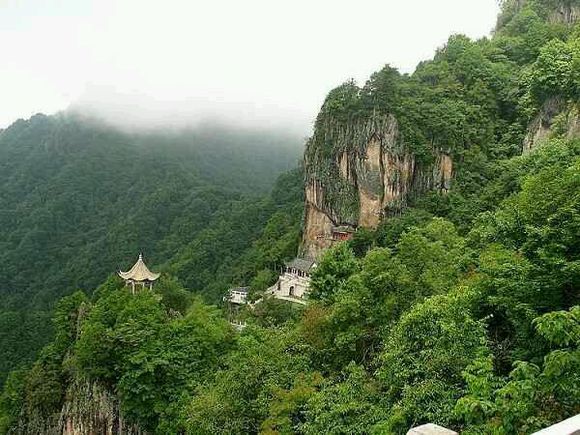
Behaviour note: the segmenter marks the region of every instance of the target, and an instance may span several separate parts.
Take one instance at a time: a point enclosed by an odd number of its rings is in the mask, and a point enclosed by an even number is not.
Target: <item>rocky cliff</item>
[[[569,25],[576,23],[580,17],[580,6],[574,1],[567,1],[559,4],[549,17],[549,21],[556,23],[563,23]]]
[[[76,380],[70,384],[66,392],[64,402],[60,411],[48,417],[38,414],[35,410],[31,412],[24,411],[17,425],[8,433],[12,435],[34,435],[38,434],[57,435],[146,435],[139,427],[125,421],[122,415],[118,398],[103,387],[95,383],[82,380]]]
[[[570,138],[580,135],[580,119],[577,101],[578,90],[564,96],[573,87],[562,85],[563,89],[553,89],[546,85],[543,75],[549,76],[557,83],[563,71],[552,71],[550,56],[557,57],[552,46],[541,62],[521,48],[514,50],[512,44],[522,44],[523,23],[534,23],[534,29],[556,35],[569,33],[580,16],[580,0],[505,0],[496,31],[498,53],[515,58],[507,62],[491,54],[484,42],[474,44],[460,36],[452,37],[432,61],[421,63],[411,77],[400,75],[387,65],[384,69],[372,75],[364,86],[359,87],[353,82],[347,82],[330,92],[317,118],[313,135],[307,144],[304,160],[306,197],[302,255],[316,257],[335,242],[346,238],[359,227],[375,228],[382,219],[399,213],[413,197],[428,191],[448,192],[455,175],[469,172],[469,163],[477,171],[477,161],[465,162],[466,155],[480,152],[482,159],[494,159],[508,148],[515,150],[522,136],[526,136],[522,147],[525,152],[549,137],[556,136]],[[515,62],[529,63],[537,75],[532,77],[529,89],[519,89],[505,77],[514,68]],[[537,115],[531,121],[526,132],[517,113],[519,103],[514,96],[519,92],[529,92],[534,102],[528,109]],[[575,82],[575,76],[570,72],[570,83]]]
[[[398,214],[413,194],[432,189],[444,192],[450,188],[453,171],[452,158],[443,150],[434,148],[432,158],[427,161],[418,158],[406,144],[394,115],[374,115],[360,119],[341,120],[330,116],[319,116],[312,138],[308,141],[304,157],[306,198],[305,211],[305,221],[302,254],[314,258],[339,239],[335,232],[344,232],[344,227],[353,231],[359,227],[375,228],[383,217]]]
[[[546,4],[547,15],[544,17],[550,22],[570,25],[576,23],[580,17],[580,3],[576,0],[565,0],[561,1],[558,1],[553,4]],[[521,11],[528,3],[532,3],[528,0],[506,0],[503,10],[509,13],[516,13]],[[500,16],[500,25],[501,23],[501,14]]]
[[[527,152],[541,144],[544,141],[552,137],[557,136],[563,137],[569,139],[580,137],[580,112],[577,104],[567,102],[560,98],[549,98],[542,106],[539,112],[534,118],[530,124],[523,145],[523,153]]]

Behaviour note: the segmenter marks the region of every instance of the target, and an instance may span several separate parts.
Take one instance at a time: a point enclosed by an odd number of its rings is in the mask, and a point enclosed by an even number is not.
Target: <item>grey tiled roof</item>
[[[311,259],[295,258],[295,259],[291,261],[286,263],[287,267],[296,269],[305,272],[309,273],[315,263],[315,261]]]

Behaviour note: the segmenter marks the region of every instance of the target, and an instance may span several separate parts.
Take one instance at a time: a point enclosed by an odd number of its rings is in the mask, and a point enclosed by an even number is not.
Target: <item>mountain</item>
[[[50,337],[50,312],[57,300],[77,289],[91,290],[116,271],[128,268],[141,251],[149,263],[163,269],[172,258],[181,258],[189,247],[202,243],[205,247],[195,249],[199,256],[204,249],[206,258],[176,272],[190,287],[213,301],[219,300],[228,283],[225,270],[229,258],[236,259],[258,236],[269,217],[276,212],[277,202],[269,200],[269,193],[280,174],[297,166],[300,152],[300,138],[274,131],[256,131],[213,125],[177,132],[126,133],[80,115],[66,113],[52,116],[37,115],[28,120],[18,121],[0,133],[0,285],[0,380],[13,367],[34,357],[35,353]],[[236,230],[238,235],[227,244],[218,236]],[[222,269],[219,286],[214,275],[218,268]]]
[[[194,237],[186,240],[183,231],[144,252],[172,254],[155,261],[163,275],[153,291],[133,293],[116,277],[58,300],[53,312],[54,338],[38,354],[38,359],[11,372],[0,397],[0,429],[13,434],[54,433],[322,434],[404,434],[413,426],[432,422],[466,434],[529,434],[576,414],[580,408],[580,140],[578,136],[580,93],[580,31],[577,23],[579,0],[505,0],[493,36],[475,41],[456,34],[429,60],[421,63],[413,74],[402,74],[387,65],[361,87],[349,80],[329,93],[317,117],[312,137],[306,143],[303,168],[281,175],[270,194],[252,201],[243,196],[218,211]],[[276,267],[297,251],[318,257],[306,306],[293,306],[262,294],[275,277]],[[220,290],[233,283],[250,285],[252,298],[264,297],[259,304],[239,310],[248,326],[240,332],[228,325],[229,307],[207,305],[219,298]],[[353,238],[341,243],[332,237],[335,227],[345,227]],[[186,225],[192,216],[176,210],[176,221]],[[137,218],[116,235],[142,225]]]
[[[580,135],[580,119],[575,102],[578,98],[573,69],[577,67],[575,42],[564,42],[579,16],[580,8],[573,2],[538,2],[506,1],[493,38],[473,42],[461,35],[452,36],[445,47],[437,52],[433,60],[422,62],[412,75],[403,75],[388,65],[376,73],[361,88],[350,80],[329,93],[316,120],[314,134],[307,143],[305,155],[306,187],[306,217],[303,252],[314,257],[332,244],[332,229],[338,227],[359,227],[376,228],[384,218],[397,215],[426,193],[453,193],[445,197],[447,202],[461,200],[482,188],[494,161],[514,156],[530,149],[547,138],[558,129],[570,138]]]

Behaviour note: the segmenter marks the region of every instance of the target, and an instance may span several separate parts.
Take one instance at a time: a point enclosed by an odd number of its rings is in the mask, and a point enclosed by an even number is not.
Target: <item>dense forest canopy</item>
[[[387,66],[361,87],[350,81],[330,92],[318,117],[313,140],[323,136],[326,120],[347,124],[378,113],[396,116],[405,140],[421,162],[432,158],[434,149],[446,148],[456,163],[451,191],[417,194],[403,213],[384,220],[376,229],[358,229],[353,239],[326,251],[312,277],[309,305],[297,308],[268,298],[246,313],[247,328],[239,333],[230,328],[222,312],[199,298],[200,290],[215,301],[223,284],[244,280],[257,295],[272,281],[277,265],[297,251],[302,211],[302,176],[299,169],[279,178],[270,196],[230,201],[207,221],[185,244],[176,233],[147,248],[160,252],[178,252],[159,261],[165,274],[154,291],[133,295],[115,278],[60,299],[53,314],[54,340],[43,349],[35,362],[10,372],[0,400],[0,428],[9,433],[57,432],[63,415],[72,420],[90,416],[97,432],[107,420],[106,403],[116,403],[125,421],[149,433],[306,434],[402,434],[415,425],[432,422],[469,434],[528,434],[580,412],[580,115],[580,31],[576,23],[580,2],[567,0],[505,0],[493,37],[474,41],[457,34],[428,61],[421,63],[413,75],[403,75]],[[87,389],[109,394],[109,401],[85,403]],[[176,228],[196,224],[176,210]],[[320,153],[345,144],[321,142]]]
[[[267,223],[294,194],[301,195],[300,175],[287,175],[273,195],[268,195],[279,174],[297,166],[301,142],[300,138],[274,131],[256,131],[209,125],[178,132],[125,133],[76,114],[60,114],[53,116],[37,115],[26,121],[18,121],[0,133],[0,288],[0,384],[10,368],[34,357],[35,352],[50,338],[50,310],[59,298],[78,289],[91,290],[118,270],[126,270],[142,251],[150,265],[162,270],[170,268],[190,289],[205,295],[208,301],[218,301],[231,280],[244,279],[233,267],[259,236]],[[291,223],[283,217],[277,217],[280,227],[270,231],[289,231],[297,218]],[[198,261],[182,264],[180,259],[192,251],[199,256]]]

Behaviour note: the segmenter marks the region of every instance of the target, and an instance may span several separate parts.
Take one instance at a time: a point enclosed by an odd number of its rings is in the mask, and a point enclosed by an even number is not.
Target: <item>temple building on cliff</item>
[[[334,226],[330,227],[326,233],[321,233],[317,235],[316,239],[320,241],[326,241],[327,243],[326,249],[332,246],[338,242],[347,241],[352,239],[356,230],[356,229],[350,226],[345,225],[341,226]]]
[[[125,282],[126,286],[131,286],[132,292],[134,295],[136,287],[141,286],[142,289],[148,288],[151,290],[155,281],[159,278],[160,274],[151,272],[144,262],[142,254],[139,254],[138,260],[130,270],[126,272],[119,271],[118,274]]]
[[[225,302],[227,302],[238,305],[244,305],[248,304],[248,300],[247,300],[249,292],[249,287],[236,287],[228,290],[228,295],[223,298]]]
[[[248,298],[250,287],[235,287],[229,289],[227,295],[222,299],[225,303],[226,315],[229,322],[236,330],[241,331],[247,326],[246,321],[246,315],[245,306],[253,307]]]
[[[306,304],[306,300],[308,295],[310,284],[310,278],[311,274],[317,266],[316,262],[311,259],[297,258],[287,263],[276,284],[268,289],[267,293],[272,294],[275,298],[288,301],[302,304]]]

